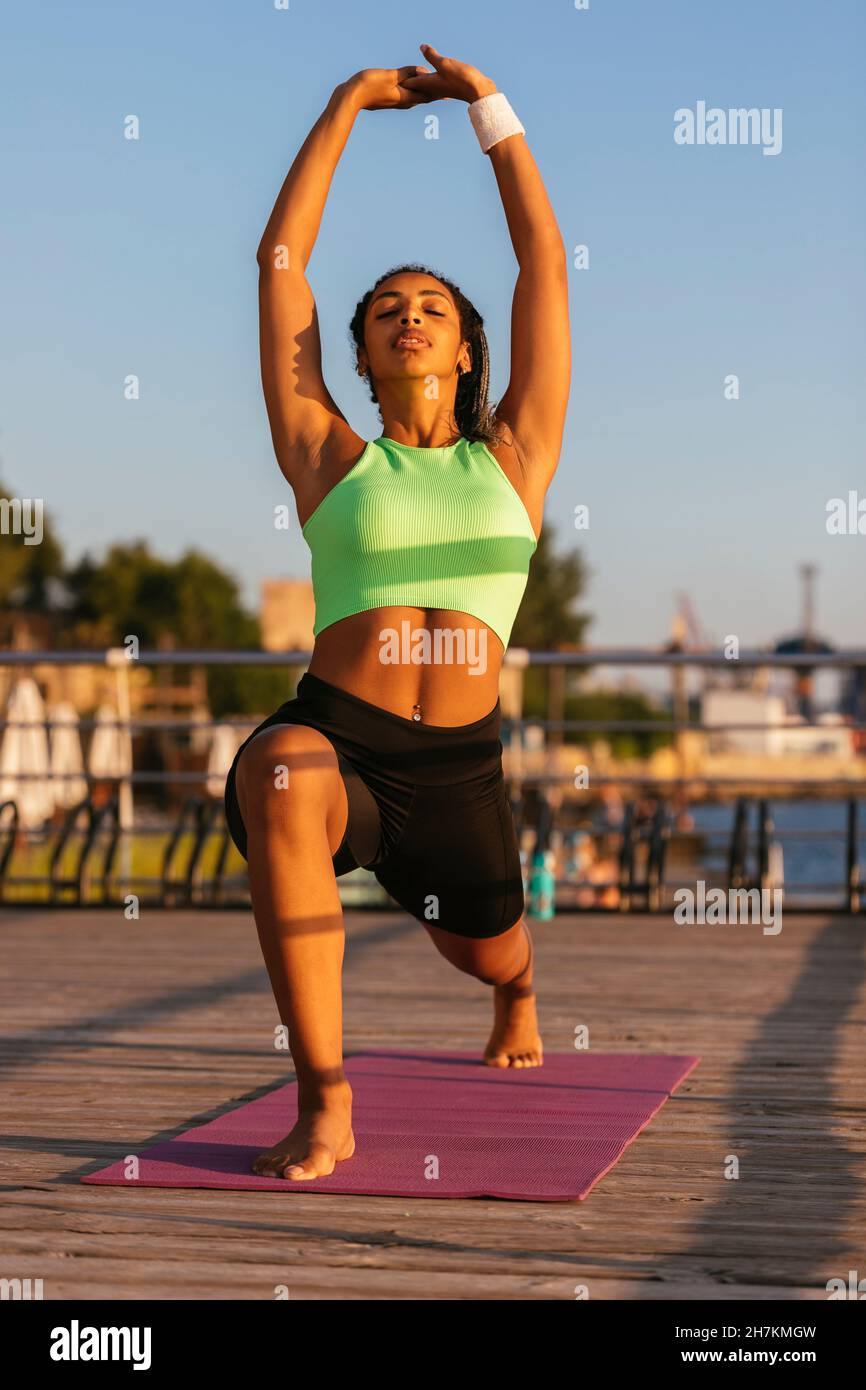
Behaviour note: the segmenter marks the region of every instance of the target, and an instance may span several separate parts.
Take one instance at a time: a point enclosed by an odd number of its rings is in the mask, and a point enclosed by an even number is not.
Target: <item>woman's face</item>
[[[431,276],[417,273],[402,273],[389,278],[377,288],[367,308],[364,327],[365,347],[359,354],[360,365],[369,369],[375,382],[430,377],[445,380],[453,376],[459,364],[463,370],[469,370],[471,363],[468,345],[461,340],[459,317],[453,299],[444,285]]]

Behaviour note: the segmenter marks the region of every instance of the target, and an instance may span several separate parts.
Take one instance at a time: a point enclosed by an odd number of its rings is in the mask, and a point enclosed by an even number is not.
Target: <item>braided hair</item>
[[[397,274],[412,273],[429,275],[447,287],[453,298],[458,312],[462,339],[468,343],[471,356],[471,369],[459,374],[454,407],[455,422],[462,436],[471,441],[480,441],[489,445],[499,443],[501,437],[494,409],[489,402],[489,351],[482,318],[474,306],[452,281],[425,266],[413,263],[395,267],[383,273],[357,304],[350,326],[350,334],[356,349],[365,347],[363,332],[367,308],[374,293],[383,282]],[[378,398],[371,374],[366,374],[372,399],[378,406]]]

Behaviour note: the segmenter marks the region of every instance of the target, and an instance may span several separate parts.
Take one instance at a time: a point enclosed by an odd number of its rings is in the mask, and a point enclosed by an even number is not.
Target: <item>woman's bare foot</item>
[[[508,985],[494,987],[494,1026],[484,1054],[484,1059],[487,1065],[499,1067],[530,1067],[542,1065],[543,1059],[542,1041],[538,1029],[535,995],[515,998]]]
[[[505,985],[494,987],[494,1026],[484,1054],[486,1065],[500,1067],[530,1067],[543,1065],[542,1041],[538,1029],[535,994],[532,989],[533,945],[529,932],[525,929],[530,953],[527,965],[522,974]]]
[[[250,1167],[253,1172],[261,1176],[286,1178],[292,1181],[301,1181],[329,1175],[333,1172],[337,1162],[350,1158],[356,1148],[351,1122],[352,1093],[348,1085],[335,1095],[330,1087],[328,1096],[300,1109],[297,1122],[286,1137],[270,1149],[257,1156]]]

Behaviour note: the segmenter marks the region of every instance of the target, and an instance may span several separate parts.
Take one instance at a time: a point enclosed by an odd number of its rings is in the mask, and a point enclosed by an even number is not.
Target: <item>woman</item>
[[[259,247],[262,379],[276,457],[291,488],[311,555],[316,611],[314,652],[295,699],[286,702],[241,746],[226,783],[226,812],[232,836],[247,861],[258,935],[298,1077],[299,1121],[285,1138],[253,1162],[255,1173],[301,1180],[326,1175],[352,1154],[351,1089],[343,1071],[341,977],[344,937],[336,877],[360,865],[369,868],[455,967],[494,987],[494,1023],[484,1060],[494,1066],[538,1066],[543,1061],[532,987],[532,944],[523,920],[521,868],[501,764],[499,671],[542,522],[543,502],[560,453],[570,371],[565,247],[519,120],[489,77],[425,44],[421,51],[433,66],[361,71],[337,87],[288,172]],[[367,442],[352,430],[324,385],[315,302],[305,276],[334,170],[359,111],[410,107],[440,99],[463,100],[498,183],[519,268],[512,310],[511,378],[494,416],[487,401],[488,358],[481,317],[453,283],[417,265],[387,272],[360,301],[352,325],[359,373],[367,377],[383,423],[383,435]],[[422,182],[401,179],[389,216],[427,213]]]

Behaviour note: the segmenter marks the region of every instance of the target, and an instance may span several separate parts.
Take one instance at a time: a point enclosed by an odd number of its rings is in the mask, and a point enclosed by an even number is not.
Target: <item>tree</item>
[[[574,720],[622,722],[629,721],[663,722],[669,719],[669,714],[655,707],[646,696],[636,691],[595,690],[578,692],[565,698],[565,718]],[[591,745],[599,741],[606,742],[615,758],[647,757],[658,748],[670,746],[673,740],[668,732],[585,730],[572,733],[569,737],[577,743]]]
[[[511,645],[536,650],[552,650],[583,645],[585,633],[592,620],[591,615],[575,610],[574,605],[584,597],[589,572],[583,556],[577,550],[564,554],[554,552],[550,526],[544,526],[531,562],[526,591],[511,634]],[[548,706],[549,672],[546,668],[529,667],[524,674],[523,705],[525,714],[546,717]]]
[[[41,515],[41,538],[37,544],[27,543],[24,535],[5,530],[0,535],[0,607],[22,611],[44,612],[51,606],[50,581],[59,581],[63,572],[63,551],[53,527],[43,508]],[[9,504],[15,500],[0,482],[0,499]]]
[[[70,602],[66,640],[68,645],[121,645],[127,636],[136,635],[142,647],[155,647],[163,636],[171,635],[179,649],[260,649],[259,621],[242,606],[236,580],[201,552],[189,550],[176,561],[166,561],[152,554],[146,541],[140,540],[112,545],[100,563],[87,555],[65,576]],[[208,695],[213,715],[267,712],[289,696],[286,673],[277,668],[249,667],[242,671],[231,667],[208,667]],[[176,672],[183,679],[183,667]]]
[[[583,644],[585,632],[592,620],[591,615],[573,611],[573,605],[584,596],[588,578],[588,570],[583,556],[577,550],[560,556],[553,551],[550,527],[544,526],[532,559],[525,594],[512,631],[511,644],[537,650],[548,650],[561,646],[578,646]]]

